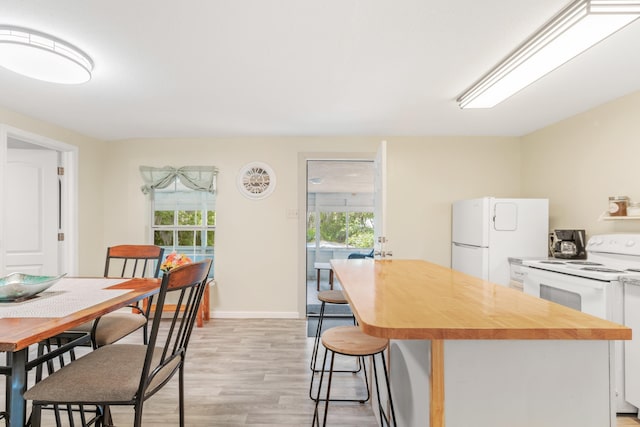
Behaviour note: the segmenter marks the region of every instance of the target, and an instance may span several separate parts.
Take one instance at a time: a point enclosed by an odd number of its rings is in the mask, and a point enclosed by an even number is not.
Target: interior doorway
[[[66,273],[70,275],[77,274],[77,169],[78,147],[5,125],[0,125],[0,197],[6,209],[0,211],[0,221],[4,226],[0,233],[0,270],[4,275],[14,271],[49,275]],[[6,208],[19,202],[23,210],[18,216],[19,211]]]
[[[375,165],[374,160],[314,159],[307,160],[306,169],[306,273],[306,294],[307,298],[306,311],[310,333],[315,333],[314,321],[319,312],[320,304],[317,298],[318,291],[331,289],[330,270],[326,268],[330,260],[347,258],[352,254],[369,255],[374,248],[374,193]],[[332,326],[331,322],[351,321],[351,313],[347,305],[333,305],[325,309],[325,316],[331,316],[326,326]],[[333,280],[333,289],[340,289],[339,281]]]

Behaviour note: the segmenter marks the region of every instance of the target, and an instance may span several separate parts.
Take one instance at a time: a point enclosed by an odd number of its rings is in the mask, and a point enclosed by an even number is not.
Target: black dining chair
[[[11,375],[11,371],[8,367],[0,365],[0,375],[7,376]],[[8,425],[8,413],[5,411],[0,411],[0,420],[5,420],[5,425],[9,426]]]
[[[77,358],[76,348],[92,346],[96,348],[113,343],[142,328],[142,340],[145,345],[147,341],[148,312],[151,302],[145,300],[141,306],[139,303],[128,307],[132,310],[127,313],[123,310],[105,315],[97,319],[75,327],[71,330],[41,341],[38,345],[37,358],[29,362],[36,370],[35,381],[40,382],[45,372],[49,375]],[[104,278],[132,278],[141,277],[158,278],[165,248],[153,245],[124,244],[108,247],[105,261]],[[83,422],[86,414],[94,411],[81,407],[75,410],[69,407],[65,410],[71,424],[75,412],[79,412]],[[60,427],[63,409],[58,405],[53,405],[45,409],[52,409],[55,414],[56,426]]]
[[[107,251],[104,273],[104,277],[119,278],[149,277],[158,278],[163,258],[164,248],[153,245],[134,245],[126,244],[109,247]],[[147,343],[147,333],[148,313],[151,303],[145,299],[142,303],[131,306],[132,312],[125,312],[121,311],[107,314],[94,321],[76,327],[73,331],[81,331],[90,333],[94,348],[113,343],[134,332],[141,328],[143,329],[143,343]]]
[[[208,281],[207,277],[211,266],[211,260],[205,260],[174,268],[163,276],[159,293],[152,314],[153,319],[147,344],[114,344],[103,346],[68,364],[37,383],[24,393],[24,398],[33,402],[31,425],[37,427],[41,425],[41,410],[44,405],[97,405],[99,409],[96,419],[87,423],[95,422],[97,426],[112,425],[110,406],[133,406],[135,411],[134,426],[141,427],[144,402],[158,391],[178,372],[179,386],[179,412],[180,426],[184,426],[184,363],[188,344],[197,316],[198,308]],[[169,295],[175,304],[164,304]]]

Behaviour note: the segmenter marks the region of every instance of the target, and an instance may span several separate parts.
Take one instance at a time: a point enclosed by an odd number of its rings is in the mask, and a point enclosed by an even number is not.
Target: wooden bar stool
[[[326,395],[325,399],[319,399],[325,370],[321,370],[320,382],[315,400],[315,407],[312,425],[319,425],[320,419],[318,408],[320,400],[325,402],[323,421],[322,425],[326,426],[332,379],[335,354],[364,358],[371,355],[377,395],[378,407],[380,415],[380,425],[397,426],[384,352],[388,346],[389,340],[372,336],[364,333],[356,326],[339,326],[330,329],[322,334],[322,343],[326,349],[323,360],[323,367],[326,362],[328,353],[331,352],[331,357]],[[383,367],[390,408],[391,423],[381,403],[377,369],[375,359],[376,355],[380,355],[381,361]]]
[[[318,352],[320,341],[323,323],[326,304],[349,304],[341,290],[329,290],[327,291],[322,291],[318,293],[318,299],[321,303],[319,314],[318,322],[316,330],[313,349],[310,364],[310,369],[312,372],[309,393],[310,398],[314,401],[313,388],[315,374],[323,370],[316,368]],[[360,371],[361,367],[360,359],[358,359],[358,364],[356,370],[340,370],[334,372],[343,372],[356,373]],[[354,319],[354,326],[355,324],[355,317]]]

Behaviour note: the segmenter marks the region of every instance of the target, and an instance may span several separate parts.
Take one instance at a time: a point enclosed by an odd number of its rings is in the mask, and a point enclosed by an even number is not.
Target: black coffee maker
[[[555,230],[550,235],[549,245],[550,253],[554,258],[571,259],[586,259],[587,257],[585,246],[585,230]]]

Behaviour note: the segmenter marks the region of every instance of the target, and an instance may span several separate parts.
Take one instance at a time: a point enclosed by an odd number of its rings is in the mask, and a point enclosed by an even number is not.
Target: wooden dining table
[[[82,324],[98,318],[103,315],[157,294],[159,290],[160,280],[143,278],[127,279],[93,278],[63,278],[60,282],[33,298],[17,303],[0,303],[0,352],[6,352],[6,366],[2,367],[7,376],[6,385],[6,406],[11,427],[24,426],[26,421],[26,403],[22,396],[26,388],[29,363],[29,346],[62,333]],[[90,289],[85,285],[91,285],[96,289]]]
[[[497,357],[507,351],[524,349],[523,354],[538,354],[552,346],[552,352],[544,353],[550,362],[556,359],[570,368],[581,360],[594,364],[591,374],[598,377],[593,401],[601,420],[599,426],[604,426],[607,418],[611,419],[608,390],[610,340],[631,340],[631,329],[590,315],[458,272],[446,267],[420,260],[349,260],[337,259],[330,262],[361,329],[367,334],[398,341],[423,340],[429,354],[425,354],[422,365],[426,365],[428,401],[421,404],[428,409],[427,420],[414,425],[445,427],[445,371],[454,377],[465,366],[456,359],[446,368],[447,354],[446,347],[449,342],[449,356],[467,353],[475,364],[482,351],[489,355],[482,360],[489,366],[491,359],[504,360]],[[456,408],[472,413],[475,419],[482,410],[482,399],[488,399],[493,392],[499,393],[500,381],[513,381],[516,390],[521,386],[518,379],[493,378],[482,386],[485,392],[470,398],[463,392],[471,380],[464,378],[465,387],[457,388],[447,395]],[[502,407],[506,409],[521,401],[508,402],[508,399],[526,399],[536,403],[539,395],[506,394]],[[555,383],[555,389],[578,387],[578,381],[590,382],[585,370],[577,372],[575,385]],[[575,354],[576,345],[595,351],[587,358],[581,353]],[[478,402],[479,412],[469,410],[469,404]],[[498,425],[491,422],[482,423],[478,419],[472,425]],[[585,407],[582,412],[588,413],[593,408]],[[541,381],[546,374],[543,369],[540,373]],[[413,372],[409,372],[409,377],[417,378]],[[542,385],[543,394],[549,391]],[[560,392],[558,401],[565,396]],[[500,373],[500,365],[494,370]],[[392,384],[394,372],[390,372]],[[412,406],[404,401],[404,407]]]

